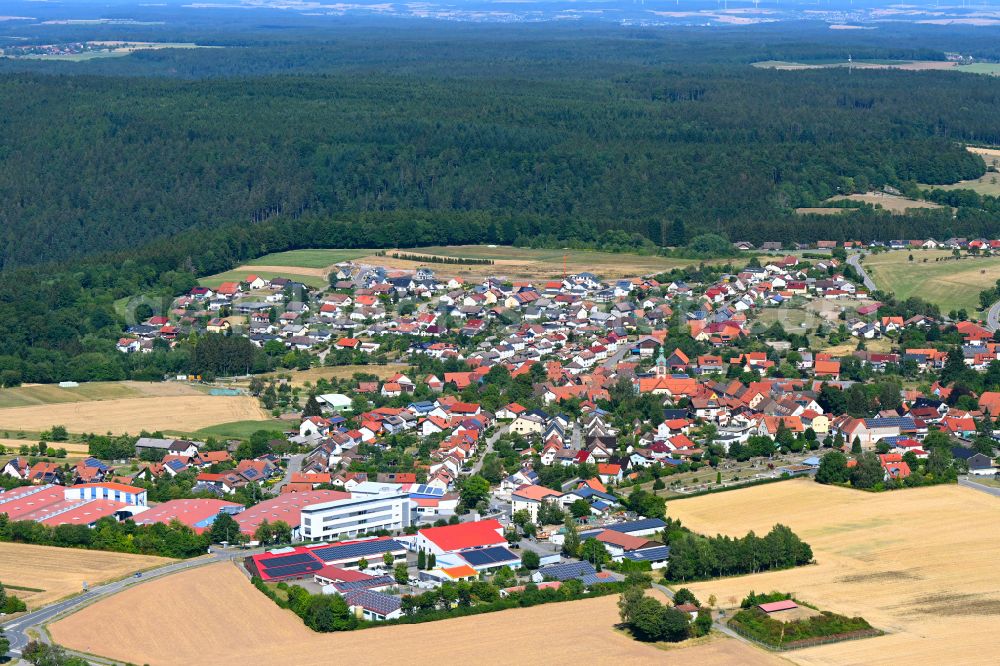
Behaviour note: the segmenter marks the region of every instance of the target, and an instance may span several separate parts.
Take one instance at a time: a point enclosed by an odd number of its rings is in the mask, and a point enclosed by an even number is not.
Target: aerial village
[[[783,252],[612,281],[584,272],[542,281],[440,277],[429,267],[412,272],[344,262],[322,290],[278,276],[195,288],[174,301],[169,312],[135,324],[117,344],[122,353],[142,354],[198,331],[245,337],[267,353],[293,354],[297,367],[400,365],[401,371],[319,381],[294,401],[274,402],[288,388],[284,379],[258,380],[245,389],[278,412],[298,411],[297,426],[240,440],[188,441],[147,433],[133,438],[93,438],[90,457],[72,466],[38,460],[37,450],[6,459],[1,474],[14,482],[0,497],[5,523],[98,531],[110,523],[190,529],[197,548],[245,548],[245,573],[262,584],[295,584],[314,594],[339,595],[358,616],[370,621],[392,620],[410,612],[426,592],[454,583],[492,580],[502,597],[530,585],[557,589],[571,580],[575,590],[622,579],[633,568],[656,570],[669,565],[664,498],[803,477],[889,491],[953,479],[957,475],[995,477],[1000,393],[970,388],[970,376],[1000,376],[1000,343],[985,323],[953,319],[918,301],[881,302],[844,258],[844,244],[822,244],[808,251]],[[952,239],[933,247],[993,247],[993,243]],[[804,332],[795,315],[804,311],[819,322]]]

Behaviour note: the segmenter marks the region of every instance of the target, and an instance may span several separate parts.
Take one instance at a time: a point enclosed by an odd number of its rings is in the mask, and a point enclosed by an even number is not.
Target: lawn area
[[[247,262],[251,266],[282,266],[308,268],[325,268],[334,264],[352,260],[372,254],[375,250],[357,249],[301,249],[269,254]]]
[[[902,250],[867,256],[863,264],[880,290],[893,292],[899,300],[917,296],[940,306],[944,312],[964,307],[971,315],[979,305],[978,295],[981,290],[994,286],[1000,275],[1000,257],[951,259],[951,252],[943,250]],[[907,259],[910,254],[915,258],[912,262]]]
[[[296,267],[290,267],[286,270],[273,266],[267,269],[256,270],[250,266],[243,266],[236,269],[206,277],[199,280],[199,284],[206,287],[215,288],[225,282],[239,282],[243,280],[249,275],[254,274],[268,280],[277,277],[286,277],[300,282],[314,288],[321,289],[328,286],[328,281],[325,275],[315,274],[320,269],[301,269],[309,272],[296,272]]]
[[[248,420],[225,423],[203,428],[192,433],[176,432],[180,435],[191,435],[200,438],[214,437],[218,439],[247,439],[255,432],[260,430],[277,431],[283,432],[291,426],[289,422],[276,419],[266,420]]]

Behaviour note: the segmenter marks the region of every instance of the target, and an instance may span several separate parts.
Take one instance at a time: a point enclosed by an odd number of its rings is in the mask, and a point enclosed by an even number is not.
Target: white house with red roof
[[[413,549],[435,554],[437,556],[472,549],[487,548],[497,546],[505,546],[507,542],[503,535],[503,526],[495,519],[486,520],[424,529],[418,531],[413,541]]]

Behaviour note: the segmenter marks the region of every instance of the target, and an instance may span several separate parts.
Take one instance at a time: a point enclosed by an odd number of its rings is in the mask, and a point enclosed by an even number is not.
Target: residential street
[[[497,428],[493,435],[487,438],[486,445],[482,454],[473,466],[471,474],[474,475],[478,473],[482,467],[485,458],[488,453],[492,452],[495,444],[501,437],[507,433],[509,426],[506,424]]]
[[[303,454],[296,454],[289,458],[285,475],[281,481],[274,486],[274,493],[279,494],[283,486],[290,482],[292,475],[300,471],[301,471],[302,465],[305,455]]]

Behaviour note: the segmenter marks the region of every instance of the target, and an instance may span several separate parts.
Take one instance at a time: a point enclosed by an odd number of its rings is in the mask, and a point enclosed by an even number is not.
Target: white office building
[[[395,531],[402,530],[411,524],[410,497],[402,492],[379,495],[369,495],[305,506],[301,510],[301,535],[304,540],[317,540],[344,537],[352,537],[381,530]]]

